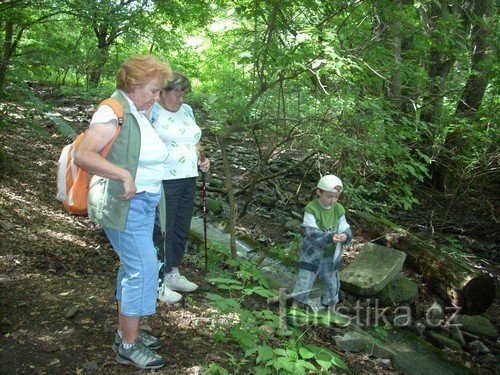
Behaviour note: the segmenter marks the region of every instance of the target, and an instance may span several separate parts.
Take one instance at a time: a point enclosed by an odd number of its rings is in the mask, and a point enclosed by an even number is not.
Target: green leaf
[[[313,358],[316,355],[304,347],[302,347],[299,349],[299,353],[302,358],[307,359]]]
[[[332,358],[331,362],[336,366],[347,370],[348,368],[344,361],[339,357],[335,355],[334,354],[334,358]]]
[[[287,355],[287,353],[285,349],[280,348],[276,348],[275,350],[274,348],[274,353],[278,354],[277,355],[286,357]]]
[[[293,373],[295,375],[305,375],[306,373],[306,369],[302,366],[296,362],[295,361]]]
[[[320,367],[326,370],[327,370],[332,366],[332,362],[331,361],[327,361],[318,359],[316,359],[316,361]]]
[[[296,363],[303,367],[315,371],[313,370],[317,370],[317,368],[311,363],[302,359],[299,359]]]
[[[256,348],[250,348],[245,350],[245,357],[248,357],[253,355],[258,351],[258,347]]]
[[[268,346],[261,346],[257,348],[258,354],[257,358],[256,359],[256,363],[262,362],[266,362],[268,361],[275,356],[275,353],[274,353],[272,348]]]
[[[286,349],[287,356],[295,361],[298,359],[298,354],[296,350],[288,348],[289,349]]]
[[[212,278],[208,279],[209,282],[217,284],[221,283],[230,284],[236,284],[241,285],[241,282],[238,280],[231,279],[227,278],[218,277],[216,278]]]
[[[276,296],[279,294],[274,290],[267,289],[260,286],[256,286],[258,287],[249,288],[245,288],[244,290],[246,295],[256,294],[265,298],[271,298]]]
[[[251,348],[255,347],[256,336],[250,332],[244,331],[241,329],[237,327],[236,327],[231,330],[231,334],[233,338],[237,341],[240,346],[244,348]]]
[[[211,293],[207,293],[206,298],[209,300],[214,301],[218,301],[223,300],[226,298],[220,295]]]
[[[244,287],[241,285],[218,285],[218,288],[224,290],[242,290]]]
[[[275,361],[273,365],[275,369],[279,371],[279,370],[283,369],[289,372],[293,372],[294,368],[294,364],[289,358],[285,357],[280,357]]]
[[[272,374],[272,369],[268,368],[270,367],[260,366],[258,366],[254,368],[254,370],[256,375],[267,375]]]

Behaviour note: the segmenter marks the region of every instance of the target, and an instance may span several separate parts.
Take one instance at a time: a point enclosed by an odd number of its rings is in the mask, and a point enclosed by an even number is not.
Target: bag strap
[[[109,98],[104,100],[99,104],[98,108],[102,106],[103,105],[107,105],[113,109],[118,118],[118,126],[122,126],[124,122],[124,116],[123,107],[119,101],[113,98]]]
[[[118,120],[118,125],[117,130],[113,138],[104,148],[101,153],[101,157],[105,158],[109,152],[114,142],[117,138],[120,132],[122,126],[124,122],[124,117],[123,106],[115,98],[109,98],[104,100],[99,104],[98,108],[103,105],[107,105],[112,108],[117,116]]]

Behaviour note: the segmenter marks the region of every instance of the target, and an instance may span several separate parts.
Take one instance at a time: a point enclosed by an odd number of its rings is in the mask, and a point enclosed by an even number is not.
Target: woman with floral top
[[[159,249],[159,260],[164,263],[160,273],[160,279],[163,283],[160,299],[167,303],[175,303],[183,297],[175,291],[188,292],[196,290],[198,286],[180,274],[179,269],[184,253],[194,207],[194,203],[198,171],[205,172],[209,170],[210,162],[208,158],[200,157],[200,140],[202,132],[196,123],[192,109],[189,105],[184,104],[184,98],[191,90],[191,85],[188,79],[178,72],[174,72],[172,78],[161,92],[158,102],[154,104],[151,110],[151,119],[153,126],[168,149],[168,156],[163,169],[163,185],[166,198],[166,237],[164,242],[161,235],[157,229],[154,236]]]

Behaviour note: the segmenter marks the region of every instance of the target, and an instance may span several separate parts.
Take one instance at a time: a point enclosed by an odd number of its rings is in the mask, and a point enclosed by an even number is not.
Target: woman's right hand
[[[120,195],[120,199],[123,201],[130,199],[131,199],[135,196],[137,189],[134,181],[130,173],[126,170],[123,171],[125,171],[125,175],[123,180],[122,181],[124,191],[122,195]]]

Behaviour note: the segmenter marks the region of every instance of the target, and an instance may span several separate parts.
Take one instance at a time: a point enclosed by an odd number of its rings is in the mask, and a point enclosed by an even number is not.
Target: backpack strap
[[[109,152],[114,142],[117,138],[120,132],[122,126],[124,122],[124,116],[123,107],[119,101],[113,98],[109,98],[104,100],[99,104],[98,108],[103,105],[107,105],[112,108],[116,115],[118,119],[118,125],[116,133],[112,140],[105,146],[101,153],[101,157],[105,158]]]
[[[113,109],[118,118],[118,126],[122,126],[124,122],[124,117],[123,106],[116,99],[112,98],[109,98],[104,100],[99,104],[98,108],[102,106],[103,105],[107,105]]]

